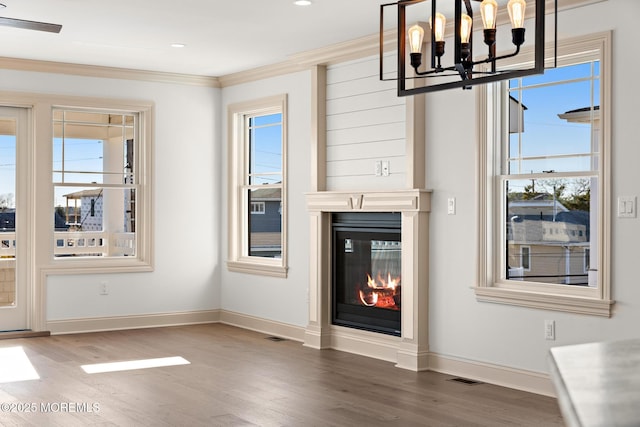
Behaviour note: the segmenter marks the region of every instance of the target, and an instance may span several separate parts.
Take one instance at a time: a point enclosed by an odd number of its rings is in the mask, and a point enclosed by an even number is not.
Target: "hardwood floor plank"
[[[430,372],[413,372],[395,368],[391,363],[331,350],[319,351],[307,348],[296,342],[267,340],[265,335],[221,324],[199,325],[6,340],[0,341],[0,349],[20,345],[40,376],[39,380],[0,383],[0,403],[13,405],[13,411],[3,410],[0,426],[17,426],[272,426],[563,426],[556,399],[485,384],[471,386],[450,381],[451,376]],[[184,365],[87,375],[80,365],[168,357],[181,356],[191,363]],[[18,404],[35,404],[38,410],[27,413],[18,410]]]

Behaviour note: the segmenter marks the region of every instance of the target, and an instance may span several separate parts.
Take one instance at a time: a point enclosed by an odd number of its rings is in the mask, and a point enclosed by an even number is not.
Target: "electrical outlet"
[[[548,340],[555,340],[555,321],[553,320],[545,320],[545,339]]]
[[[109,294],[108,289],[108,285],[107,281],[101,281],[100,284],[99,291],[100,295],[107,295]]]

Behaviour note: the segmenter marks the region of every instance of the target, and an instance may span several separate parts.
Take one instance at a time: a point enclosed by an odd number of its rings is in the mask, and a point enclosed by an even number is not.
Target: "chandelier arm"
[[[409,76],[405,77],[406,80],[425,79],[437,78],[444,77],[458,77],[460,76],[458,72],[445,72],[442,74],[437,74],[433,73],[426,75],[421,75]],[[454,71],[452,70],[447,70],[450,71]],[[396,80],[398,79],[394,79],[392,80]]]
[[[475,61],[471,62],[471,67],[472,67],[476,65],[490,63],[495,63],[495,61],[501,60],[513,57],[519,54],[520,50],[520,46],[516,46],[516,49],[513,53],[495,57],[489,57],[483,60]]]
[[[441,73],[447,71],[454,71],[458,72],[456,66],[451,66],[449,67],[441,67],[426,71],[420,71],[415,67],[414,66],[414,71],[417,76],[426,76]]]

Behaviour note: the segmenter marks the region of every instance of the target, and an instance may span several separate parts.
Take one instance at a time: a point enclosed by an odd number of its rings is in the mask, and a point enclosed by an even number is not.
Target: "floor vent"
[[[275,336],[269,336],[265,339],[276,342],[286,341],[286,339],[284,338],[279,337]]]
[[[456,382],[468,385],[474,385],[483,384],[482,382],[465,378],[458,377],[448,380],[451,381]]]

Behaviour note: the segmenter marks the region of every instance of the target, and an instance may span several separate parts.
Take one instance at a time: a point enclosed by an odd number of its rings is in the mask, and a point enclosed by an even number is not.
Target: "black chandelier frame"
[[[471,2],[480,0],[455,0],[454,31],[454,64],[446,67],[440,66],[440,58],[436,53],[435,31],[430,30],[431,50],[431,70],[418,71],[419,60],[413,75],[408,75],[407,46],[407,33],[406,10],[409,6],[424,2],[428,0],[398,0],[400,1],[380,5],[380,30],[379,53],[380,80],[385,81],[396,80],[398,96],[408,96],[456,88],[469,89],[474,85],[482,84],[526,76],[545,73],[545,0],[535,0],[535,22],[534,59],[532,68],[497,70],[497,61],[517,56],[524,41],[524,29],[513,29],[514,52],[496,56],[496,43],[488,45],[488,57],[474,61],[473,52],[473,27],[468,46],[463,46],[460,30],[463,12],[474,18]],[[384,47],[384,9],[397,6],[397,75],[393,78],[386,77],[383,63]],[[411,80],[440,78],[458,76],[456,80],[407,88],[407,82]],[[554,0],[554,63],[552,68],[557,67],[557,0]],[[431,22],[436,20],[437,0],[431,0]],[[490,70],[475,70],[474,67],[483,64],[489,64]],[[516,43],[516,37],[523,40]]]

